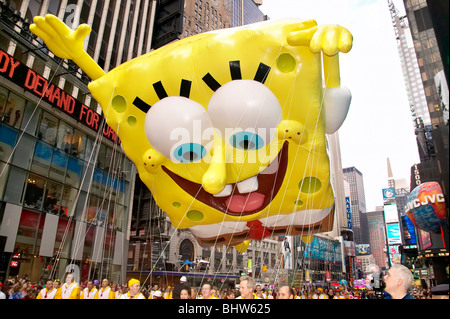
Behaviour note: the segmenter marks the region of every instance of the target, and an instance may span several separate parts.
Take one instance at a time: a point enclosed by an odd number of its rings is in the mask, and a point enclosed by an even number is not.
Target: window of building
[[[65,269],[65,268],[69,261],[70,255],[69,256],[70,249],[69,249],[72,245],[73,234],[75,223],[70,221],[62,216],[58,220],[57,232],[56,233],[54,251],[55,255],[59,253],[60,260],[59,263],[59,269]]]
[[[32,171],[44,176],[48,176],[48,173],[53,153],[53,148],[47,144],[40,141],[37,141],[35,146],[33,159],[31,167],[31,171]]]
[[[49,1],[48,13],[50,13],[54,15],[58,16],[58,12],[61,0],[52,0],[54,1]]]
[[[98,155],[97,164],[98,167],[105,170],[109,170],[111,164],[112,150],[111,148],[101,143],[99,153]]]
[[[12,126],[16,128],[19,128],[22,121],[23,116],[25,108],[26,100],[15,94],[10,92],[2,113],[2,122]]]
[[[64,182],[65,178],[65,174],[66,168],[68,161],[68,156],[63,152],[61,150],[55,149],[53,153],[50,170],[49,177],[58,181],[63,182]]]
[[[60,122],[57,130],[57,134],[56,147],[61,150],[62,150],[67,153],[70,153],[71,141],[72,143],[73,128],[66,123],[61,121]]]
[[[80,186],[83,175],[84,162],[81,160],[73,157],[69,157],[68,162],[65,182],[70,185],[74,187],[78,187]]]
[[[98,208],[101,204],[101,200],[98,196],[92,195],[90,195],[89,198],[86,209],[87,213],[85,217],[88,222],[94,223],[98,220],[100,216],[96,216],[101,214],[99,214],[100,209]]]
[[[32,160],[33,153],[35,141],[35,138],[30,136],[26,134],[23,134],[18,143],[15,150],[12,161],[12,164],[25,169],[28,169]]]
[[[5,117],[5,110],[4,108],[6,104],[7,98],[8,100],[9,90],[0,86],[0,116],[1,122],[3,122]]]
[[[44,112],[39,126],[38,133],[38,138],[47,143],[53,146],[55,145],[56,141],[58,125],[58,119],[54,116],[47,112]]]
[[[20,128],[23,131],[31,135],[35,135],[39,121],[39,120],[41,116],[42,110],[33,103],[29,101],[27,101],[23,116],[22,124]]]
[[[83,159],[84,157],[84,153],[86,146],[86,142],[87,138],[86,134],[76,129],[75,129],[73,133],[72,144],[71,143],[70,154],[73,156]]]
[[[63,189],[61,200],[61,205],[60,214],[62,215],[69,216],[73,216],[74,214],[74,210],[75,202],[78,191],[77,189],[66,185]]]
[[[43,226],[44,218],[37,212],[31,211],[23,208],[21,215],[17,235],[15,246],[15,252],[20,254],[24,261],[30,260],[35,252],[33,249],[33,245],[36,241],[37,232],[39,226]],[[42,223],[40,220],[42,219]]]
[[[46,184],[46,179],[30,173],[27,180],[27,184],[24,201],[24,206],[28,208],[32,208],[37,210],[41,210],[43,205],[44,197],[44,192]]]
[[[60,184],[50,181],[48,181],[46,186],[44,200],[44,204],[43,208],[44,212],[53,214],[58,215],[60,210],[61,204],[61,198],[63,186]]]
[[[0,160],[5,161],[3,162],[8,162],[13,150],[14,146],[15,146],[18,134],[16,130],[6,125],[0,125]]]
[[[3,200],[15,204],[22,205],[22,199],[23,191],[25,186],[27,173],[24,170],[11,166],[8,178],[8,181],[6,185]]]
[[[189,239],[186,239],[181,242],[179,251],[179,255],[181,255],[181,261],[183,262],[187,260],[191,261],[190,262],[194,261],[195,256],[194,255],[194,247],[192,243]]]
[[[418,30],[420,32],[424,31],[433,27],[432,22],[428,8],[429,7],[424,7],[422,8],[414,11],[414,15],[415,17]]]

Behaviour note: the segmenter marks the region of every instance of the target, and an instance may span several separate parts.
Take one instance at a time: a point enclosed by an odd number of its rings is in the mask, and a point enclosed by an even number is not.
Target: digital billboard
[[[401,244],[401,237],[399,225],[398,223],[393,223],[395,224],[387,224],[386,226],[388,241],[388,245]]]
[[[389,246],[389,257],[391,265],[394,264],[401,264],[401,255],[399,251],[399,246],[397,245],[393,245],[395,246]]]
[[[405,245],[413,245],[417,244],[417,240],[415,230],[414,224],[412,222],[408,217],[409,216],[402,216],[403,233],[403,237],[405,241]]]
[[[431,245],[432,247],[431,234],[428,232],[426,232],[420,229],[419,230],[421,246],[421,249],[425,249],[430,247]]]
[[[394,204],[386,205],[384,207],[385,224],[392,223],[397,223],[399,222],[398,215],[397,206],[394,202]]]
[[[357,244],[356,247],[356,253],[358,256],[363,255],[370,255],[371,253],[370,244]]]

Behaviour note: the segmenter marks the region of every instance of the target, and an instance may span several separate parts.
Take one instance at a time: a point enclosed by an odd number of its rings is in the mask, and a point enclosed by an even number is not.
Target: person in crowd
[[[21,286],[21,284],[19,283],[15,283],[10,290],[9,295],[9,299],[22,299]]]
[[[180,299],[191,299],[190,289],[191,290],[189,287],[185,287],[181,289],[180,294]]]
[[[205,283],[202,287],[201,291],[202,297],[199,299],[219,299],[213,295],[212,292],[212,285],[209,283]]]
[[[52,280],[50,278],[48,281],[47,279],[46,285],[43,289],[42,288],[38,294],[37,293],[36,299],[58,299],[54,297],[56,297],[58,292],[58,289],[55,288]]]
[[[122,294],[126,294],[128,291],[127,285],[118,285],[118,288],[116,292],[115,293],[115,299],[120,299],[120,298]]]
[[[328,299],[335,299],[335,294],[334,289],[330,288],[328,291],[327,296],[328,294]]]
[[[235,299],[236,297],[234,290],[230,289],[226,292],[225,299]]]
[[[260,298],[256,296],[253,292],[255,288],[256,284],[254,278],[249,276],[242,276],[240,279],[239,289],[240,293],[240,296],[235,299],[260,299]]]
[[[151,295],[150,295],[148,299],[164,299],[164,296],[163,298],[161,290],[157,290]]]
[[[80,290],[81,290],[77,282],[76,283],[72,273],[68,273],[66,276],[66,280],[65,282],[60,289],[61,289],[60,293],[61,299],[79,299],[80,297]]]
[[[149,299],[153,299],[153,295],[158,291],[160,291],[159,285],[158,284],[154,284],[150,293]]]
[[[53,282],[53,285],[55,289],[59,290],[61,287],[61,283],[59,279],[55,279]]]
[[[180,294],[181,290],[187,286],[186,281],[187,283],[187,278],[184,276],[183,275],[180,279],[180,282],[176,284],[174,288],[172,293],[173,299],[180,299]]]
[[[165,290],[164,288],[164,296],[163,294],[164,299],[173,299],[173,290],[172,286],[168,286]]]
[[[109,285],[109,280],[106,278],[105,277],[102,281],[102,286],[97,292],[95,295],[94,299],[115,299],[115,294],[113,290]]]
[[[256,292],[261,292],[262,297],[260,298],[263,299],[267,299],[267,295],[266,294],[262,289],[261,285],[257,284],[256,287]]]
[[[196,288],[192,287],[190,289],[190,299],[198,299],[198,292]]]
[[[94,284],[92,280],[91,280],[87,282],[87,284],[86,288],[83,289],[81,293],[80,299],[95,299],[97,292],[98,291]]]
[[[132,278],[133,279],[130,279],[128,283],[129,291],[126,293],[121,295],[120,299],[145,299],[145,297],[140,291],[140,281],[136,279]]]
[[[384,292],[387,293],[384,297],[386,299],[416,299],[409,292],[412,286],[413,278],[411,271],[403,265],[398,264],[394,264],[389,270],[386,275],[383,279],[386,285]]]
[[[292,287],[285,285],[281,287],[280,287],[278,291],[278,299],[294,299],[295,292],[294,291]]]
[[[7,299],[7,297],[5,293],[3,291],[3,283],[0,283],[0,300],[3,299]]]

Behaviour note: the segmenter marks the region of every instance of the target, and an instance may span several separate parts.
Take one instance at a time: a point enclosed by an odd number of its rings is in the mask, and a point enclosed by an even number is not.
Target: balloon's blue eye
[[[207,152],[204,146],[200,144],[196,143],[185,143],[180,145],[176,148],[174,152],[174,156],[179,162],[186,163],[194,162],[199,160],[203,158],[207,153]]]
[[[258,134],[244,131],[233,134],[230,138],[230,144],[235,148],[243,150],[255,150],[259,149],[264,146],[264,141]]]

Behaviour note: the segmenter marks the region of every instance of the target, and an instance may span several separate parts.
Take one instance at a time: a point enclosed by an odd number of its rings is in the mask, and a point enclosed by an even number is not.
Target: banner
[[[103,121],[103,116],[94,111],[54,84],[49,82],[42,76],[2,50],[0,50],[0,74],[4,77],[10,80],[25,90],[40,98],[54,107],[98,133]],[[105,123],[102,134],[111,141],[115,141],[117,137],[116,133]]]

